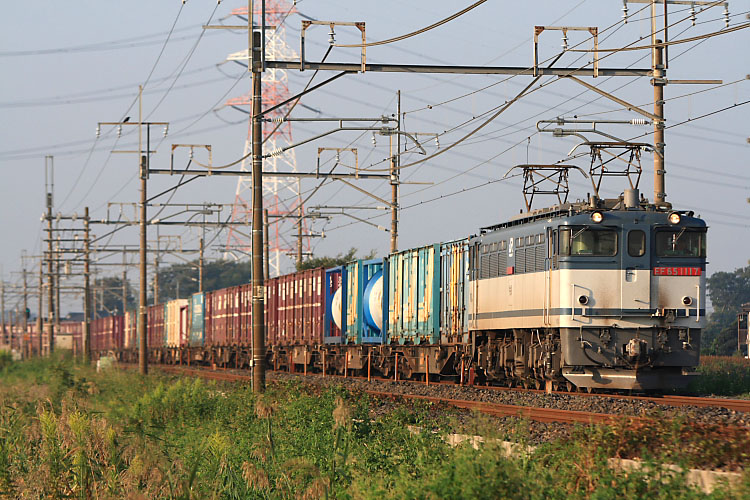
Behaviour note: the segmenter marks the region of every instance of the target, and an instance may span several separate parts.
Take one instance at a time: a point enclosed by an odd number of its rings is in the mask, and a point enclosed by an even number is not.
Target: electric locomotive
[[[685,387],[699,362],[700,333],[705,321],[706,223],[689,211],[676,211],[639,199],[638,189],[630,189],[617,199],[604,200],[591,196],[587,202],[568,203],[524,213],[502,224],[482,229],[479,235],[470,238],[470,260],[469,327],[475,347],[475,370],[490,382],[517,381],[538,386],[545,382],[589,389],[647,390]]]

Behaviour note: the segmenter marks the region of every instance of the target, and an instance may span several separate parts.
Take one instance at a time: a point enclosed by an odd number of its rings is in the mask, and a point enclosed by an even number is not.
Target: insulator
[[[631,120],[631,124],[634,125],[648,125],[650,122],[648,120],[640,118],[636,118]]]
[[[194,156],[194,149],[191,147],[190,149],[189,158],[192,160]]]
[[[628,20],[628,11],[627,0],[623,0],[623,5],[622,9],[623,13],[623,20],[624,24],[627,24]]]
[[[729,28],[730,20],[728,6],[729,5],[725,3],[724,12],[725,23],[725,27]]]
[[[568,40],[567,33],[565,32],[563,32],[562,43],[562,49],[565,50],[563,51],[568,50]]]
[[[96,130],[96,136],[97,138],[100,137],[101,129],[100,130],[100,125],[97,125]]]
[[[376,136],[375,138],[375,134],[373,131],[372,136],[372,143],[375,148],[377,145]]]
[[[329,39],[328,41],[330,45],[333,45],[335,42],[335,33],[332,24],[329,34]]]
[[[118,125],[117,134],[118,138],[121,137],[122,133],[122,125]]]
[[[337,151],[336,156],[336,161],[337,163],[340,162],[340,152]]]
[[[695,5],[693,4],[691,4],[690,13],[690,18],[692,26],[695,26],[696,24],[696,16]]]
[[[165,125],[163,132],[163,136],[166,137],[167,137],[168,133],[168,125]]]
[[[436,136],[435,141],[436,146],[439,150],[440,149],[440,145],[439,136]]]
[[[275,150],[271,151],[270,156],[275,157],[277,157],[283,154],[283,150],[282,148],[278,148]]]

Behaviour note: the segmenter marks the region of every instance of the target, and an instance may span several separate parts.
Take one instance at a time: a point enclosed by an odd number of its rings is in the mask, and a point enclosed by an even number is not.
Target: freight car
[[[265,287],[267,362],[276,369],[347,374],[376,372],[393,378],[453,378],[462,382],[595,389],[665,389],[685,386],[697,367],[705,309],[706,223],[691,212],[675,211],[640,200],[636,190],[629,190],[615,200],[591,199],[527,212],[464,239],[405,250],[380,259],[359,260],[337,268],[309,270],[269,279]],[[252,366],[250,284],[193,295],[190,299],[148,307],[148,336],[150,361],[244,368]],[[122,359],[134,361],[138,352],[129,326],[124,340],[112,341]]]

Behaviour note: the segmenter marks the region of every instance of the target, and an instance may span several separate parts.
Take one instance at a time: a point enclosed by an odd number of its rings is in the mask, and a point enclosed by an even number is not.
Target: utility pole
[[[269,213],[268,209],[264,209],[264,218],[263,222],[264,232],[264,275],[269,277],[269,270],[270,266],[269,257],[270,250],[269,237]]]
[[[392,145],[392,135],[390,139],[391,147],[391,176],[390,181],[392,189],[391,210],[391,253],[396,252],[398,248],[398,197],[400,166],[400,140],[401,110],[401,93],[399,89],[397,92],[397,109],[398,117],[397,124],[397,144],[396,155],[393,154]]]
[[[43,311],[44,283],[43,278],[44,256],[41,256],[39,263],[39,276],[38,313],[37,323],[38,345],[38,356],[42,358],[43,352],[42,332],[43,330]]]
[[[298,221],[297,225],[298,229],[297,237],[296,254],[296,266],[298,270],[302,264],[303,256],[303,233],[302,229],[303,213],[301,199],[298,208]]]
[[[159,302],[159,280],[158,275],[159,269],[158,250],[157,255],[154,259],[154,270],[153,287],[154,305],[157,305]]]
[[[5,308],[5,284],[2,276],[0,273],[0,306],[2,317],[2,339],[3,343],[7,342],[6,333]]]
[[[653,68],[654,76],[652,80],[654,91],[654,115],[660,119],[653,121],[654,129],[654,204],[659,205],[666,203],[665,178],[665,160],[664,155],[665,151],[664,120],[664,82],[666,78],[666,70],[663,63],[663,46],[660,46],[662,40],[656,39],[654,44],[653,53]]]
[[[202,236],[199,242],[199,278],[198,280],[199,292],[203,293],[204,289],[203,281],[204,269],[204,240]]]
[[[53,251],[52,209],[53,201],[53,156],[45,156],[45,173],[47,213],[48,251],[48,264],[47,268],[48,280],[48,352],[50,356],[54,351],[54,315],[55,311],[54,274],[54,256],[56,255]]]
[[[253,392],[260,393],[265,392],[265,360],[264,281],[265,275],[263,263],[264,240],[263,229],[262,164],[261,79],[261,38],[265,34],[258,31],[253,31],[250,64],[252,71],[252,266],[252,283],[253,295],[252,299],[253,371]],[[248,17],[248,31],[252,30],[253,11],[249,8]]]
[[[57,252],[55,258],[56,263],[55,266],[55,290],[56,294],[55,309],[55,330],[59,335],[60,329],[60,320],[61,306],[60,279],[61,260],[59,234],[58,234],[56,248]]]
[[[85,232],[84,239],[84,252],[85,257],[84,264],[84,360],[87,365],[91,360],[91,314],[90,307],[91,303],[90,290],[90,235],[89,212],[89,208],[85,206],[84,217],[84,228]]]
[[[120,152],[138,153],[140,186],[140,216],[139,225],[140,229],[139,270],[140,285],[139,296],[138,321],[137,330],[140,336],[139,349],[139,373],[145,376],[148,372],[146,327],[147,329],[147,288],[148,284],[147,277],[147,182],[150,164],[150,129],[152,125],[165,126],[164,136],[167,132],[168,122],[144,122],[142,115],[142,94],[143,88],[141,84],[138,95],[138,122],[127,122],[128,118],[119,122],[100,122],[99,125],[111,125],[119,127],[129,125],[138,127],[138,151],[122,151]],[[142,129],[145,124],[146,130],[146,150],[144,155]]]
[[[28,297],[27,278],[25,258],[22,258],[23,270],[22,268],[23,282],[23,334],[21,338],[21,342],[22,346],[21,350],[23,358],[30,357],[30,353],[27,353],[27,350],[30,350],[28,345],[25,345],[24,339],[28,333]]]
[[[123,260],[122,285],[122,302],[123,314],[125,314],[127,310],[127,268],[126,255],[123,251]]]

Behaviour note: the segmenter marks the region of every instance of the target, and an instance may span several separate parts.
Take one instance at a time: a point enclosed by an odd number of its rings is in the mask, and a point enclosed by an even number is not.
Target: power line
[[[466,8],[452,15],[433,24],[410,33],[385,40],[360,44],[334,44],[335,47],[348,48],[361,48],[387,44],[406,39],[434,29],[455,19],[479,6],[488,0],[480,0]]]

